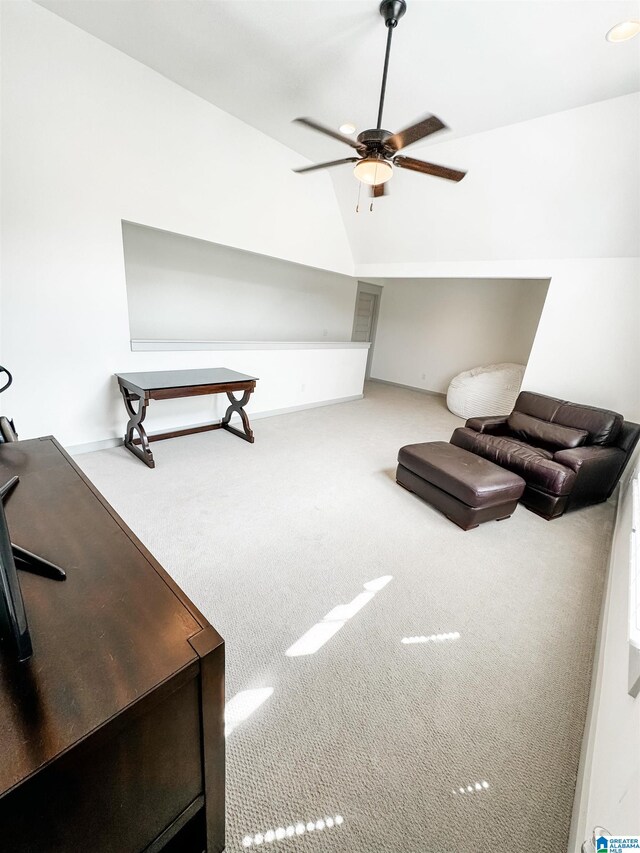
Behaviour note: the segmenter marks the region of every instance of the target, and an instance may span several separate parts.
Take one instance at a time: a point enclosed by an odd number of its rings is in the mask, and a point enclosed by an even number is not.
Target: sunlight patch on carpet
[[[252,835],[247,835],[243,838],[242,846],[246,848],[255,847],[293,838],[313,832],[336,828],[340,826],[344,823],[344,818],[340,815],[336,815],[332,817],[328,816],[315,820],[305,822],[300,821],[295,824],[291,824],[286,827],[282,826]]]
[[[425,636],[417,636],[403,637],[400,643],[407,645],[430,643],[440,643],[450,641],[454,641],[460,639],[460,632],[454,632],[442,633]]]
[[[247,719],[273,694],[273,687],[243,690],[226,703],[225,710],[225,737],[228,737],[234,730],[239,725]]]
[[[367,604],[394,578],[390,574],[369,581],[364,584],[365,592],[361,592],[349,603],[336,606],[298,640],[288,648],[285,654],[289,657],[296,657],[314,654],[323,646],[354,616]]]

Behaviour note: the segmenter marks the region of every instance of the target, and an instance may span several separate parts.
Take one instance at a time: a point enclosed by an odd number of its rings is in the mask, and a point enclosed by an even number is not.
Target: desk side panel
[[[192,678],[143,715],[128,715],[125,726],[116,725],[110,736],[87,740],[0,800],[0,847],[12,853],[69,853],[73,851],[90,851],[94,853],[140,853],[203,793],[200,732],[199,679]]]
[[[208,853],[221,853],[225,847],[225,793],[226,787],[224,720],[225,692],[225,646],[217,642],[217,633],[209,628],[190,640],[200,659],[200,719],[202,748],[202,768],[205,796],[206,828],[208,845],[207,849]]]

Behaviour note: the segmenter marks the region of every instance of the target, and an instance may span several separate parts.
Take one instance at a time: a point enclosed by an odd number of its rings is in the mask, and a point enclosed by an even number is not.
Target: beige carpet
[[[157,468],[151,471],[121,448],[76,457],[77,461],[227,641],[227,698],[250,689],[273,688],[273,694],[228,736],[227,850],[261,849],[361,853],[519,853],[543,849],[560,853],[566,846],[614,508],[606,503],[547,523],[520,506],[512,518],[465,533],[393,481],[396,453],[401,444],[448,438],[460,421],[446,410],[443,399],[372,383],[364,400],[255,421],[256,443],[252,446],[222,431],[153,444]],[[314,654],[288,658],[284,652],[326,616],[343,627]],[[429,641],[405,643],[401,639],[418,637]]]

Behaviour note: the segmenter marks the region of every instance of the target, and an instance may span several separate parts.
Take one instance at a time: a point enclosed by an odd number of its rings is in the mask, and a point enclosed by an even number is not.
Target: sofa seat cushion
[[[508,470],[503,469],[478,455],[465,452],[449,443],[439,441],[403,446],[398,453],[398,463],[417,476],[440,489],[470,507],[479,508],[502,504],[519,499],[525,486],[521,477]]]
[[[575,483],[576,473],[570,468],[554,461],[548,451],[533,447],[513,438],[480,433],[464,427],[455,430],[451,438],[451,443],[477,454],[521,476],[528,485],[554,495],[568,495]]]

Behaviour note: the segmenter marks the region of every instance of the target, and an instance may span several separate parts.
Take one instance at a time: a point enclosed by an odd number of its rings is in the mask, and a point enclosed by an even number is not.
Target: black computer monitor
[[[20,587],[11,543],[4,508],[0,499],[0,636],[3,641],[1,646],[7,646],[9,653],[17,654],[18,660],[24,662],[32,656],[32,645],[21,591]]]

